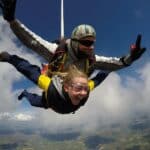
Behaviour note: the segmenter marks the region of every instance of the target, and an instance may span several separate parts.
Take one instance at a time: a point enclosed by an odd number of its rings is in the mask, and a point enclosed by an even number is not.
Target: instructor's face
[[[69,85],[65,87],[65,90],[68,94],[70,98],[73,105],[78,105],[86,96],[87,98],[88,92],[89,94],[88,80],[86,78],[80,77],[75,77]]]
[[[79,42],[79,54],[87,54],[85,55],[90,56],[93,52],[94,48],[95,38],[93,37],[87,37],[83,38],[77,42]]]

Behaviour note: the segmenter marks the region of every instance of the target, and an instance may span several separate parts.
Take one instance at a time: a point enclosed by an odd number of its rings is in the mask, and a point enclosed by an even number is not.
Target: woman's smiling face
[[[86,78],[82,77],[76,77],[72,79],[72,82],[67,85],[64,86],[65,93],[66,92],[67,92],[70,98],[73,105],[78,105],[80,102],[81,101],[86,97],[87,97],[89,92],[88,81]]]

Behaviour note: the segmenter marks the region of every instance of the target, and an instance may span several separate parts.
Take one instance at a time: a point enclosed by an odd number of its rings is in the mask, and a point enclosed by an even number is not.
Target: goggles
[[[84,46],[89,47],[95,44],[93,43],[96,41],[86,40],[78,40],[79,43]]]
[[[71,86],[75,92],[79,92],[83,90],[87,92],[89,91],[89,86],[78,83],[72,83]]]
[[[80,44],[84,46],[89,47],[93,45],[94,45],[95,41],[93,40],[81,40],[73,39],[71,40],[76,41],[80,43]]]

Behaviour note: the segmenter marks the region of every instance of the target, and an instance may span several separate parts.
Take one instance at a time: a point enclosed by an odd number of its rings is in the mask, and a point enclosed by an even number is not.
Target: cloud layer
[[[97,88],[91,94],[88,102],[78,111],[74,114],[64,115],[57,114],[50,109],[46,110],[34,107],[30,107],[30,105],[26,104],[24,109],[22,106],[22,102],[17,101],[17,96],[21,89],[22,85],[18,86],[21,88],[14,87],[14,83],[18,82],[25,78],[20,74],[10,65],[6,63],[1,63],[0,82],[0,87],[1,91],[0,96],[0,119],[7,118],[14,118],[13,120],[19,121],[19,120],[32,122],[32,125],[37,125],[48,129],[55,132],[60,130],[69,129],[90,130],[94,129],[102,125],[110,124],[116,122],[125,120],[133,116],[138,113],[145,113],[150,116],[149,104],[150,105],[149,96],[150,98],[150,88],[149,90],[150,82],[149,74],[150,70],[150,62],[146,62],[141,69],[136,70],[137,76],[139,77],[125,75],[127,76],[124,78],[120,77],[117,73],[111,73],[109,77]],[[15,42],[18,42],[16,38],[10,29],[8,24],[0,17],[0,52],[4,51],[8,51],[12,54],[16,54],[25,58],[38,65],[40,65],[40,59],[35,55],[27,52],[27,48],[22,45],[20,46]],[[37,92],[41,92],[38,88],[30,87],[29,85],[30,90]],[[31,125],[31,123],[28,124]]]

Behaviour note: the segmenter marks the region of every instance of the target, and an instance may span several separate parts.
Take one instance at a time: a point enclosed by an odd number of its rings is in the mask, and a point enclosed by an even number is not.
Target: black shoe
[[[22,100],[23,97],[25,97],[25,93],[28,91],[24,90],[18,97],[19,102],[21,100]]]
[[[15,15],[16,3],[17,0],[0,0],[0,6],[2,10],[3,18],[8,21],[9,21],[9,22],[14,20],[15,16],[14,18]]]
[[[4,62],[9,60],[10,56],[11,55],[7,52],[1,52],[0,55],[0,61],[4,61]]]

